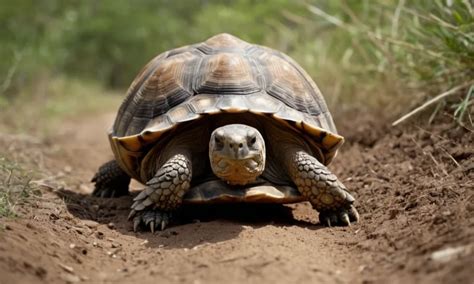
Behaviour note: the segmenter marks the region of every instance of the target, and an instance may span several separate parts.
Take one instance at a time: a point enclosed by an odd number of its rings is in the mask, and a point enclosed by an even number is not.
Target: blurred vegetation
[[[357,93],[368,91],[367,101],[375,101],[375,106],[397,113],[403,113],[426,101],[428,97],[443,95],[443,100],[434,99],[430,106],[435,110],[434,114],[442,109],[447,109],[460,124],[467,119],[472,126],[474,78],[474,14],[472,1],[459,0],[445,1],[438,0],[430,1],[399,1],[379,1],[378,5],[371,1],[349,1],[331,2],[328,6],[320,5],[309,5],[309,10],[317,17],[337,29],[337,36],[331,38],[330,44],[325,43],[329,50],[326,56],[332,60],[339,57],[338,71],[348,77],[353,76],[354,81],[343,82],[345,89],[341,92],[347,97],[348,84],[352,83]],[[360,96],[353,97],[360,102],[364,103]]]
[[[60,76],[42,77],[42,79],[35,78],[35,82],[29,83],[24,86],[18,86],[18,91],[12,96],[8,98],[8,103],[1,107],[0,105],[0,132],[13,133],[27,133],[42,138],[48,138],[52,134],[56,133],[58,124],[65,118],[76,118],[80,115],[84,117],[101,113],[116,111],[123,99],[124,91],[120,92],[116,90],[105,88],[98,82],[89,80]]]
[[[363,0],[330,1],[316,0],[299,1],[281,0],[223,0],[219,1],[203,0],[174,1],[170,0],[104,0],[100,1],[90,0],[0,0],[0,56],[4,59],[0,63],[0,107],[20,110],[26,99],[35,102],[35,107],[62,109],[55,113],[67,112],[75,101],[88,107],[88,100],[100,106],[106,103],[99,98],[104,89],[117,88],[122,93],[143,65],[158,53],[176,47],[201,41],[216,33],[228,32],[251,42],[267,45],[287,53],[302,65],[313,77],[324,92],[331,109],[356,108],[376,109],[394,116],[405,113],[432,97],[456,87],[454,94],[436,102],[431,108],[436,110],[449,109],[455,119],[472,123],[474,64],[474,15],[472,2],[468,0],[375,1]],[[41,95],[37,95],[38,86],[45,86]],[[61,107],[58,102],[68,102]]]

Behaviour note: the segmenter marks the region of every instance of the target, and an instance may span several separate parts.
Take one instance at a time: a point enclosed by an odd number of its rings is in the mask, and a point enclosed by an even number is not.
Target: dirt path
[[[88,181],[100,164],[111,158],[105,131],[113,118],[113,113],[95,118],[65,121],[55,136],[41,146],[50,150],[43,160],[50,175],[41,182],[43,195],[20,209],[24,218],[6,221],[5,230],[0,233],[0,283],[157,283],[243,283],[368,283],[373,282],[422,283],[471,283],[474,275],[469,268],[474,264],[473,179],[473,139],[464,129],[454,133],[448,125],[431,130],[392,131],[360,121],[361,129],[342,125],[342,131],[348,134],[348,143],[332,167],[354,192],[359,204],[362,222],[349,228],[326,228],[318,225],[316,213],[305,203],[289,206],[220,206],[188,208],[177,225],[159,233],[133,233],[131,224],[125,220],[132,198],[104,199],[90,197],[91,185]],[[437,259],[432,253],[442,252],[447,248],[458,250]],[[448,149],[446,156],[441,149]]]

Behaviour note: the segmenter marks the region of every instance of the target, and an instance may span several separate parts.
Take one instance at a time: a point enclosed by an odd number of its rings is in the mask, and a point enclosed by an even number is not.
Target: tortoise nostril
[[[239,146],[239,148],[242,148],[243,147],[243,143],[240,143]]]

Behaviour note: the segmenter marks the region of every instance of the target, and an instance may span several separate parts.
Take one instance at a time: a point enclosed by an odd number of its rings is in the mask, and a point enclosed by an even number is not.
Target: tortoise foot
[[[128,194],[128,187],[131,179],[120,167],[116,161],[112,160],[102,165],[91,181],[95,183],[95,187],[92,195],[95,196],[104,198],[115,197],[123,196]]]
[[[353,204],[355,200],[353,196],[349,193],[347,189],[329,169],[322,164],[314,157],[303,151],[296,151],[291,158],[292,162],[289,169],[290,175],[294,181],[302,195],[308,198],[313,207],[320,212],[320,222],[325,225],[350,225],[351,221],[356,223],[359,219],[359,215]]]
[[[344,226],[350,226],[351,222],[355,223],[359,221],[359,215],[355,207],[351,205],[349,208],[342,208],[331,210],[324,210],[320,211],[319,215],[319,219],[321,224],[330,227],[335,225]]]
[[[129,219],[133,219],[133,228],[134,232],[137,232],[140,226],[147,230],[149,229],[153,234],[157,230],[164,230],[172,220],[173,213],[156,209],[145,209],[145,210],[137,212],[133,209],[130,214]]]

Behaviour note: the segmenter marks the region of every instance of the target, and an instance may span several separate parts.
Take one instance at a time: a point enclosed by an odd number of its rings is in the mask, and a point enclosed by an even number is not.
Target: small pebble
[[[449,247],[433,252],[430,257],[433,260],[437,262],[446,263],[455,259],[463,255],[467,255],[471,253],[474,248],[474,246],[464,245],[466,246],[453,247]]]
[[[107,224],[107,227],[110,229],[114,229],[115,228],[115,224],[111,222]]]
[[[72,267],[59,263],[59,266],[64,270],[67,272],[72,273],[74,272],[74,269]]]
[[[99,223],[96,222],[91,220],[86,220],[82,221],[83,224],[88,227],[92,229],[97,228],[99,224]]]
[[[77,246],[73,243],[71,243],[69,246],[70,249],[73,249]]]

